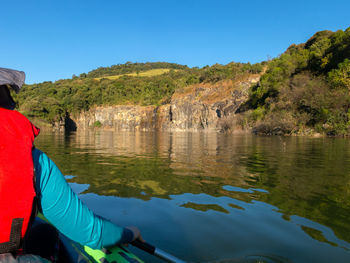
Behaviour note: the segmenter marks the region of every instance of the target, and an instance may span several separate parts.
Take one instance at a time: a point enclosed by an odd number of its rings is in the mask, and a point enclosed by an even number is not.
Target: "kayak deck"
[[[35,239],[41,239],[41,250],[46,250],[44,245],[47,240],[56,240],[54,243],[57,243],[57,232],[58,234],[59,243],[58,248],[58,254],[57,252],[57,248],[55,253],[59,262],[66,263],[93,263],[97,262],[99,263],[103,262],[107,263],[111,262],[124,263],[140,263],[144,262],[135,255],[122,246],[116,246],[108,248],[102,249],[93,249],[87,246],[84,246],[70,239],[64,235],[58,232],[43,216],[44,215],[39,214],[35,221],[36,226],[42,227],[40,228],[45,230],[38,231],[40,236]],[[50,230],[53,229],[53,231],[47,231],[47,226],[50,226]],[[38,254],[41,255],[40,250]]]
[[[60,235],[60,243],[59,258],[59,262],[75,263],[79,262],[80,263],[103,262],[134,263],[141,263],[144,262],[135,255],[126,249],[120,246],[116,246],[111,248],[105,249],[92,249],[86,246],[83,246],[69,239],[63,235]]]

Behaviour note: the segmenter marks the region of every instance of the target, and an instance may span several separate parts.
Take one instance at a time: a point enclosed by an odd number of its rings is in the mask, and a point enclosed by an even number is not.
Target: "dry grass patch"
[[[107,79],[114,80],[124,76],[141,77],[150,77],[164,74],[170,72],[171,69],[151,69],[153,70],[143,71],[138,73],[136,72],[125,74],[110,76],[105,76],[97,78],[93,78],[96,80]],[[173,69],[171,70],[178,71],[177,69]]]

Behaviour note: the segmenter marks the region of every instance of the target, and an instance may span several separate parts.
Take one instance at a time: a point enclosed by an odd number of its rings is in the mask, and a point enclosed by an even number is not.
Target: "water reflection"
[[[171,133],[86,131],[69,135],[57,134],[40,134],[36,144],[55,161],[65,174],[73,176],[67,178],[84,201],[98,213],[122,224],[130,224],[130,220],[150,233],[148,238],[188,260],[199,261],[232,258],[244,258],[248,255],[266,254],[277,255],[295,262],[333,262],[334,257],[339,262],[349,262],[350,225],[348,218],[350,211],[350,155],[349,140],[324,138],[320,139],[300,138],[259,137],[247,135],[228,135],[212,133]],[[163,229],[159,232],[152,228],[155,224]],[[119,208],[110,212],[110,206]]]

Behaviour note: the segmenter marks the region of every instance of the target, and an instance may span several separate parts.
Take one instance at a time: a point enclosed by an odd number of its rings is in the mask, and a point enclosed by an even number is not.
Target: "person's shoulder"
[[[46,154],[40,150],[36,148],[35,147],[32,151],[32,156],[35,169],[37,173],[43,173],[45,174],[46,172],[51,170],[53,166],[53,164],[52,162]]]
[[[0,108],[0,112],[2,117],[8,119],[8,118],[12,120],[13,121],[15,121],[16,125],[20,125],[24,130],[27,130],[34,134],[34,138],[35,137],[39,134],[40,131],[41,130],[36,127],[32,123],[26,116],[19,112],[15,110],[7,110],[9,109]]]
[[[20,120],[18,121],[22,123],[21,124],[26,126],[26,127],[30,132],[34,134],[34,138],[35,137],[40,133],[40,129],[35,126],[26,116],[19,112],[14,110],[11,111],[14,116],[16,116],[17,120]]]
[[[25,116],[21,113],[15,110],[12,110],[1,108],[1,112],[6,115],[14,117],[19,120],[25,122],[30,123],[30,122],[26,116]]]

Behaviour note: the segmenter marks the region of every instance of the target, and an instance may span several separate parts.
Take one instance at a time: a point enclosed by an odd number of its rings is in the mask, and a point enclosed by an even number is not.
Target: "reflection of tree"
[[[320,242],[324,242],[329,244],[333,246],[337,246],[338,245],[330,241],[325,238],[322,232],[316,229],[304,226],[301,226],[302,230],[314,239],[320,241]]]
[[[229,213],[228,211],[219,205],[215,204],[198,204],[190,202],[186,202],[188,203],[181,205],[182,207],[191,208],[197,210],[207,212],[205,211],[212,210],[225,213]]]
[[[280,150],[279,142],[273,138],[260,138],[252,148],[248,158],[242,158],[241,165],[245,165],[248,173],[255,175],[256,180],[250,180],[250,184],[257,188],[262,188],[268,190],[269,194],[260,196],[260,200],[278,207],[285,216],[292,215],[296,215],[307,218],[326,226],[330,227],[338,237],[346,241],[350,242],[350,225],[346,222],[350,211],[349,176],[347,172],[350,168],[349,163],[350,155],[348,149],[349,141],[342,139],[323,139],[289,138],[286,141],[286,152]],[[302,229],[314,239],[316,235]],[[318,235],[317,240],[322,240]]]

